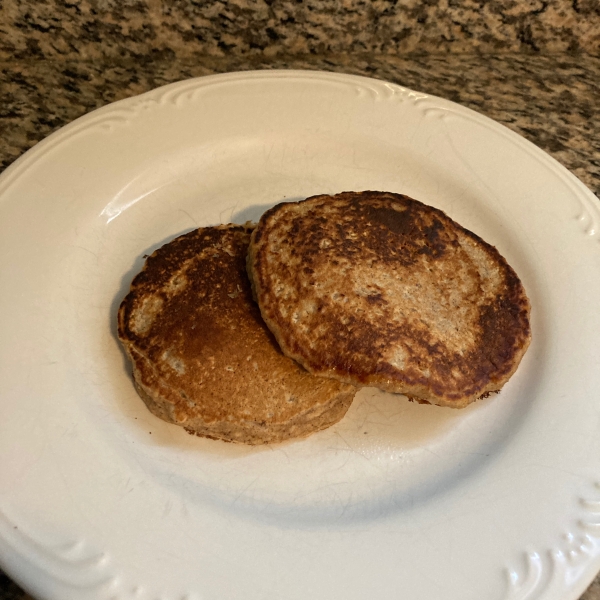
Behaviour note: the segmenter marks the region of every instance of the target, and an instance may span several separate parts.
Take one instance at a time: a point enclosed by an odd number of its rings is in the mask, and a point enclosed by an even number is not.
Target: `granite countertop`
[[[226,71],[271,68],[317,69],[365,75],[390,81],[424,92],[444,97],[483,113],[522,135],[557,159],[598,195],[600,191],[600,121],[597,117],[597,107],[600,96],[600,58],[584,54],[531,54],[520,52],[490,55],[470,53],[397,55],[355,51],[351,54],[330,52],[299,56],[281,51],[271,58],[264,52],[228,56],[222,53],[186,54],[174,60],[172,54],[162,50],[139,57],[125,56],[78,56],[63,52],[45,52],[38,40],[30,53],[14,41],[12,58],[0,59],[0,123],[2,134],[0,145],[0,165],[3,169],[31,146],[65,124],[97,107],[182,79]],[[0,574],[0,600],[24,600],[28,597],[8,578]],[[600,600],[600,574],[581,599]],[[68,42],[64,38],[57,43],[60,50]]]

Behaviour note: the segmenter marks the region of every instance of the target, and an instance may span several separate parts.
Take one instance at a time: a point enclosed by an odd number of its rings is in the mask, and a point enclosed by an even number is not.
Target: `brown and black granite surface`
[[[181,79],[236,70],[284,68],[323,70],[367,75],[453,100],[501,122],[548,152],[600,196],[600,1],[592,0],[175,0],[0,0],[0,171],[37,142],[74,119],[101,106]],[[0,572],[0,600],[32,600],[16,584]],[[600,574],[581,599],[600,600]]]
[[[199,53],[218,56],[241,53],[259,55],[374,52],[392,54],[420,51],[449,52],[518,52],[526,50],[552,52],[579,51],[594,54],[600,53],[600,11],[597,0],[215,0],[208,1],[176,0],[168,2],[157,0],[48,0],[30,1],[5,0],[0,6],[0,58],[29,58],[34,55],[47,58],[103,59],[143,56],[150,47],[160,52],[175,48],[179,56]]]

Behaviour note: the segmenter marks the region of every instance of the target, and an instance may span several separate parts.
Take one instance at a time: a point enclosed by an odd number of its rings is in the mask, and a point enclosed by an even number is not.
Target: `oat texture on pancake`
[[[498,391],[514,373],[530,342],[529,301],[517,274],[495,248],[449,218],[444,212],[403,195],[381,192],[347,192],[332,196],[315,196],[300,202],[278,204],[263,215],[252,235],[248,260],[248,270],[263,317],[285,353],[299,362],[313,374],[358,385],[370,385],[442,406],[462,407],[491,392]]]
[[[118,312],[118,335],[132,364],[135,388],[152,413],[164,420],[184,427],[190,432],[206,437],[249,444],[264,444],[305,436],[334,424],[342,418],[351,402],[356,388],[345,383],[315,377],[282,353],[272,335],[262,320],[246,273],[246,258],[251,228],[233,225],[201,228],[175,239],[149,256],[143,269],[135,278]]]

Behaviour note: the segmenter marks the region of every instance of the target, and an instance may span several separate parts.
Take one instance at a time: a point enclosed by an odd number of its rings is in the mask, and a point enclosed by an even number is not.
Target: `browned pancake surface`
[[[282,353],[263,321],[252,294],[245,268],[250,228],[227,225],[196,230],[173,240],[149,257],[142,272],[136,276],[119,312],[119,336],[133,364],[136,388],[152,412],[165,420],[178,424],[197,434],[226,440],[254,444],[274,442],[306,435],[335,423],[345,414],[355,391],[350,385],[314,377]]]
[[[378,192],[345,193],[334,196],[317,196],[301,202],[278,205],[264,214],[252,236],[248,266],[263,317],[287,355],[303,364],[311,373],[361,385],[372,385],[441,405],[461,407],[490,391],[499,390],[516,369],[530,341],[529,302],[519,278],[496,249],[450,219],[443,212],[402,195]]]

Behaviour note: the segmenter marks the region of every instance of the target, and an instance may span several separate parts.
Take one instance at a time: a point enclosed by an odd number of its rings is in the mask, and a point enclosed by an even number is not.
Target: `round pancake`
[[[495,248],[456,223],[439,210],[402,195],[382,192],[348,192],[332,196],[316,196],[300,202],[279,204],[264,214],[252,235],[247,268],[264,319],[286,355],[300,362],[310,373],[358,385],[370,385],[442,406],[462,407],[492,391],[498,391],[516,369],[530,341],[529,302],[519,278]]]
[[[245,267],[251,228],[233,224],[196,230],[175,239],[152,254],[132,283],[130,291],[121,304],[118,316],[118,335],[132,363],[136,389],[150,410],[160,418],[201,436],[249,444],[265,444],[308,435],[336,423],[346,413],[356,389],[351,385],[315,377],[282,353],[263,321],[252,294]]]

